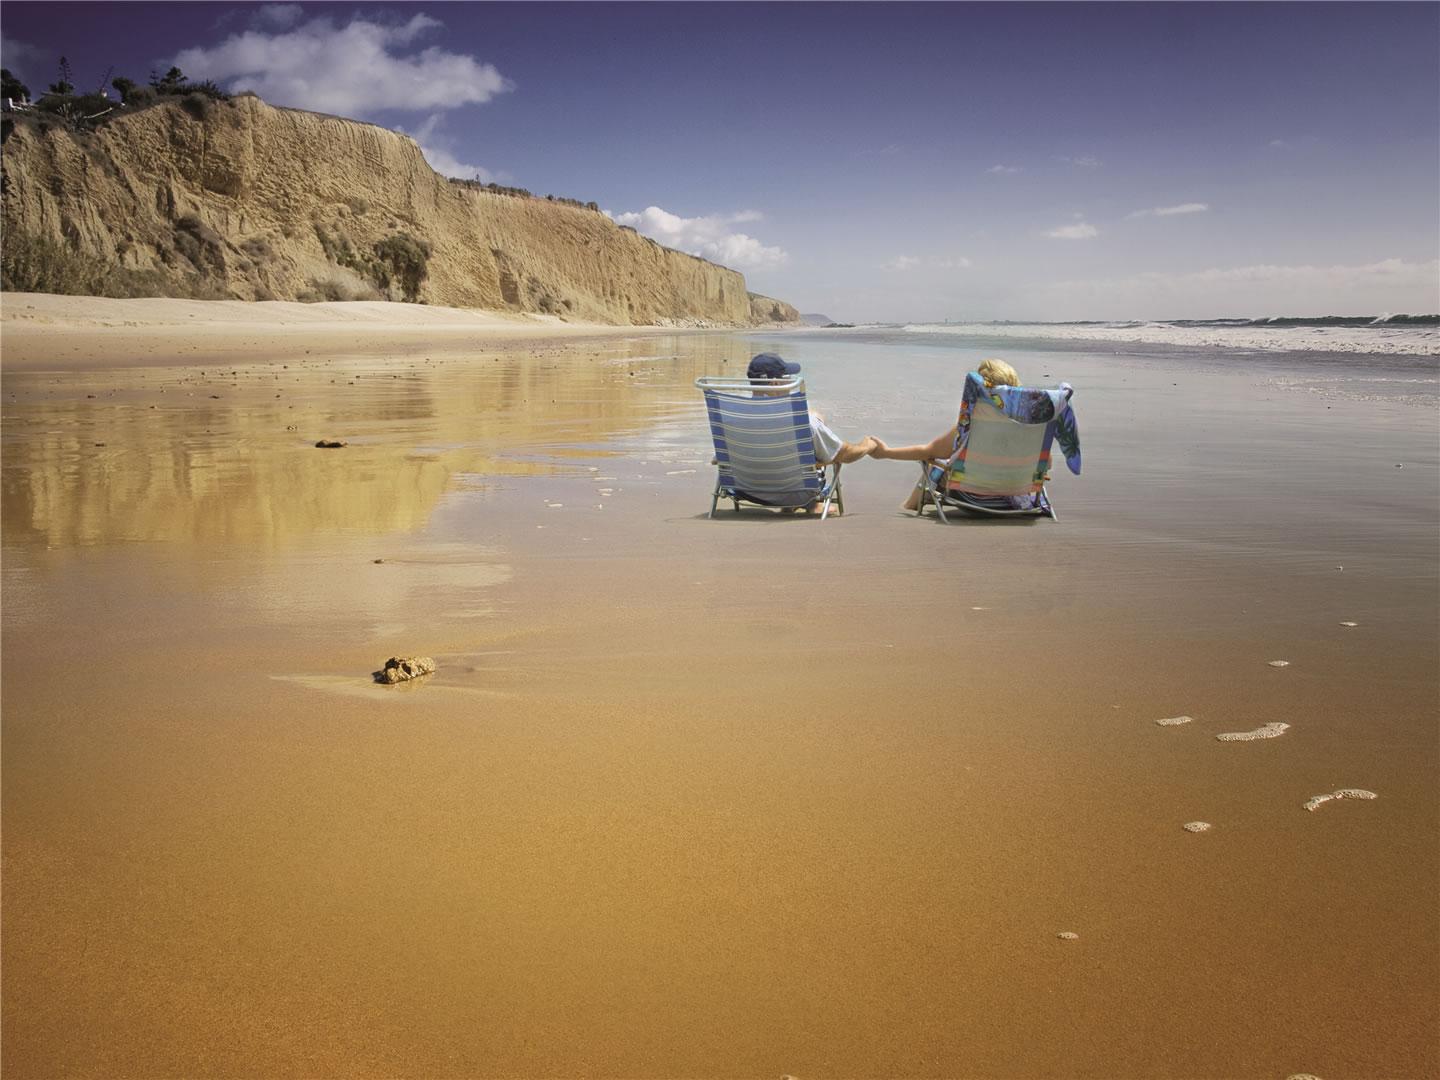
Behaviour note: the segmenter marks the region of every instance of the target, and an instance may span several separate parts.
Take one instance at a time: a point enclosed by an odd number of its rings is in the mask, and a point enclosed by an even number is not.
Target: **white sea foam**
[[[1062,324],[1018,323],[910,324],[902,328],[907,333],[1014,339],[1136,343],[1273,352],[1329,352],[1440,356],[1440,327],[1433,325],[1393,324],[1377,320],[1363,326],[1253,324],[1248,321],[1216,322],[1183,325],[1149,322]]]
[[[1373,800],[1379,797],[1375,793],[1364,789],[1339,789],[1330,793],[1319,794],[1306,801],[1303,805],[1306,810],[1312,812],[1325,803],[1330,801],[1348,799]]]
[[[1265,724],[1261,727],[1247,732],[1239,732],[1223,733],[1215,736],[1218,741],[1234,742],[1241,741],[1253,741],[1278,737],[1288,730],[1291,725],[1281,722],[1271,722]]]

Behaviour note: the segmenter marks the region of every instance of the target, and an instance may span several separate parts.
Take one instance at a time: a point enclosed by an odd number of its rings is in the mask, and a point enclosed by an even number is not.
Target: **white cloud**
[[[180,51],[172,61],[194,79],[214,79],[233,91],[252,90],[269,102],[362,118],[384,109],[423,111],[483,103],[513,87],[491,64],[433,46],[407,54],[406,50],[420,37],[441,27],[442,23],[420,12],[403,23],[389,24],[357,15],[342,26],[327,15],[271,34],[255,29],[231,36],[214,48],[195,47]],[[282,9],[277,18],[289,17]]]
[[[887,272],[903,272],[915,268],[921,264],[921,258],[902,254],[882,264],[879,268]]]
[[[1022,167],[1014,166],[1009,166],[1002,164],[995,164],[985,171],[990,174],[1003,175],[1012,175],[1023,171]]]
[[[1092,225],[1082,221],[1075,224],[1060,226],[1044,233],[1044,237],[1061,239],[1074,240],[1093,238],[1098,235],[1098,230]]]
[[[266,26],[278,29],[284,29],[293,25],[303,17],[303,9],[299,3],[272,3],[263,5],[256,13],[253,22],[256,26]]]
[[[1291,144],[1283,139],[1277,138],[1269,141],[1268,145],[1272,148],[1288,148]]]
[[[924,258],[901,254],[880,265],[880,269],[889,273],[903,272],[922,267],[944,270],[968,268],[972,265],[970,259],[963,256],[939,256]]]
[[[1360,265],[1255,265],[1179,273],[1144,273],[1122,278],[1063,281],[1033,289],[1030,295],[1047,318],[1206,318],[1222,316],[1263,317],[1278,315],[1369,314],[1381,312],[1434,313],[1440,305],[1440,259],[1422,263],[1393,258]]]
[[[779,246],[765,246],[759,240],[744,233],[730,231],[731,225],[759,220],[762,216],[758,211],[748,210],[729,215],[715,215],[685,218],[653,205],[640,212],[605,213],[619,224],[628,226],[666,246],[704,257],[722,265],[743,269],[767,268],[780,265],[788,261],[788,254]]]
[[[401,126],[397,130],[414,138],[430,166],[441,175],[469,180],[477,179],[483,182],[495,181],[499,175],[482,166],[463,162],[456,158],[453,147],[453,140],[439,131],[443,124],[443,118],[440,113],[431,114],[414,132],[408,132]]]
[[[44,91],[47,84],[59,77],[54,70],[53,56],[49,51],[14,38],[0,39],[0,58],[3,62],[3,66],[29,87],[32,97],[38,98]],[[44,74],[48,69],[49,75]]]
[[[1094,155],[1082,155],[1077,157],[1065,156],[1058,156],[1056,160],[1085,169],[1095,169],[1100,167],[1101,163]]]
[[[1174,206],[1134,211],[1126,216],[1131,219],[1153,216],[1159,217],[1200,213],[1210,210],[1209,204],[1203,203],[1187,203]]]

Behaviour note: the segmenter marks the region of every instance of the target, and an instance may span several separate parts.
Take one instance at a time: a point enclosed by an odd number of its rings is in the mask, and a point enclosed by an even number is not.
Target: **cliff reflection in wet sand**
[[[317,532],[389,533],[422,527],[444,493],[470,477],[520,475],[574,468],[553,447],[573,444],[577,459],[605,441],[665,413],[671,383],[685,385],[734,344],[703,344],[680,361],[665,354],[674,339],[652,338],[579,351],[544,350],[525,362],[444,357],[404,365],[342,360],[256,365],[224,371],[154,368],[73,375],[7,375],[3,473],[3,534],[6,547],[62,547],[131,541],[284,546]],[[339,451],[315,448],[321,438],[348,441]]]

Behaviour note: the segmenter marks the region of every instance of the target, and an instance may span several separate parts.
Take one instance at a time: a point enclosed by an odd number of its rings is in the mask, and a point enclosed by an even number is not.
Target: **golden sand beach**
[[[824,522],[757,511],[706,518],[713,472],[696,376],[736,372],[764,346],[803,360],[812,395],[839,431],[916,442],[952,424],[963,373],[983,352],[905,351],[859,337],[603,330],[422,312],[407,326],[354,306],[239,306],[5,296],[3,333],[3,1066],[6,1076],[515,1076],[1426,1077],[1440,1072],[1437,546],[1440,482],[1433,408],[1368,392],[1294,360],[1017,348],[1004,354],[1034,383],[1073,382],[1086,468],[1051,485],[1061,521],[936,523],[900,513],[911,467],[867,460],[844,469],[847,515]],[[369,676],[389,655],[433,655],[440,669],[417,684],[377,687]],[[1353,787],[1379,796],[1304,807],[1313,796]],[[1218,740],[1273,723],[1290,725],[1275,739]]]

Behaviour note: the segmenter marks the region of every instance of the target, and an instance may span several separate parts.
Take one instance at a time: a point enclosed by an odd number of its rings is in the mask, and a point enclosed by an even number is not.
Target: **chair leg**
[[[945,512],[943,499],[937,491],[933,497],[934,502],[939,518],[942,523],[948,524],[948,518]]]
[[[708,516],[709,518],[713,519],[718,504],[718,500],[721,494],[721,490],[718,486],[712,496],[712,504]]]

